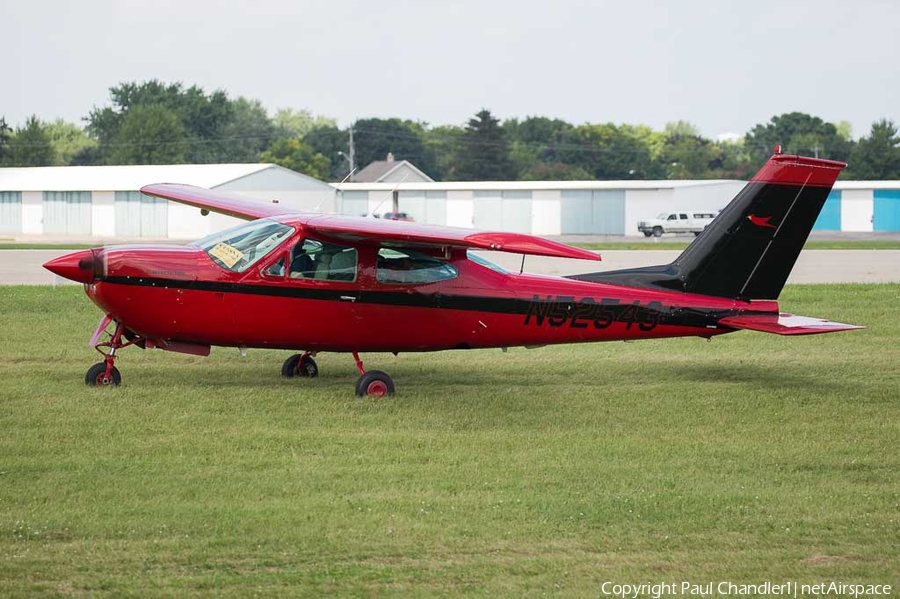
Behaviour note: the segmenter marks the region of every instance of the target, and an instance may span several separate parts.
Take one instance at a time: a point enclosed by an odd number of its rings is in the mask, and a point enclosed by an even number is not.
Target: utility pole
[[[352,123],[349,128],[349,167],[351,173],[355,171],[355,155],[354,132],[354,127]]]

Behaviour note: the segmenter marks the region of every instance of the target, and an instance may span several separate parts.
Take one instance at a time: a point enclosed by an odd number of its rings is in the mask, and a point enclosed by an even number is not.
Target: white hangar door
[[[44,191],[43,196],[43,233],[86,235],[91,235],[91,191]]]
[[[369,214],[369,195],[367,191],[342,191],[340,194],[340,207],[339,211],[341,215],[363,216]],[[392,203],[390,199],[379,208],[379,212],[389,212],[392,208]]]
[[[561,234],[599,234],[620,235],[625,233],[625,190],[562,190],[561,221]]]
[[[136,191],[115,191],[115,235],[123,237],[138,237],[163,238],[168,235],[168,201],[145,195]]]
[[[4,191],[6,192],[0,192],[0,233],[22,233],[22,209],[21,192]]]

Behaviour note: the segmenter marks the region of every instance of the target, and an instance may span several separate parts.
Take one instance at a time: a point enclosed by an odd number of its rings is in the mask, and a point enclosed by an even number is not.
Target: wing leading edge
[[[300,224],[307,232],[350,242],[368,241],[380,243],[409,244],[440,247],[447,246],[498,251],[524,254],[598,261],[602,258],[596,253],[532,235],[516,233],[479,231],[469,229],[358,217],[305,213],[293,214],[287,207],[251,200],[235,194],[186,185],[168,184],[154,184],[141,188],[142,193],[203,209],[249,220],[290,215],[292,223]]]

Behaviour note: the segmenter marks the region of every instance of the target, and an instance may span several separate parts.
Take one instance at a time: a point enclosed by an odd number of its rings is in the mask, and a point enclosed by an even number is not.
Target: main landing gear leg
[[[361,375],[356,384],[356,395],[360,397],[368,396],[379,397],[390,396],[394,394],[394,384],[390,376],[381,371],[373,370],[366,372],[357,351],[352,354]]]
[[[103,347],[107,348],[104,361],[98,363],[92,366],[87,372],[85,378],[85,383],[90,386],[118,386],[121,382],[121,376],[118,370],[114,365],[117,350],[134,342],[122,343],[122,338],[124,331],[124,325],[117,322],[115,330],[109,342],[99,343],[94,347],[101,353],[104,353]]]
[[[291,378],[296,376],[312,378],[318,376],[318,370],[317,365],[313,358],[315,352],[307,351],[302,354],[295,354],[286,359],[282,367],[282,377]]]

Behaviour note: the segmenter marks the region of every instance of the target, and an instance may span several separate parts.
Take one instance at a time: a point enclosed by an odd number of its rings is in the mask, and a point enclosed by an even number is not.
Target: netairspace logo
[[[650,597],[657,599],[666,596],[691,596],[695,597],[761,595],[794,597],[831,595],[848,597],[889,596],[892,590],[891,585],[847,583],[836,581],[806,584],[790,581],[781,583],[765,582],[754,584],[744,584],[725,581],[719,582],[710,582],[698,584],[687,582],[667,582],[630,584],[624,583],[604,582],[601,586],[601,594],[609,596],[618,597],[622,599],[637,599],[641,597]]]

